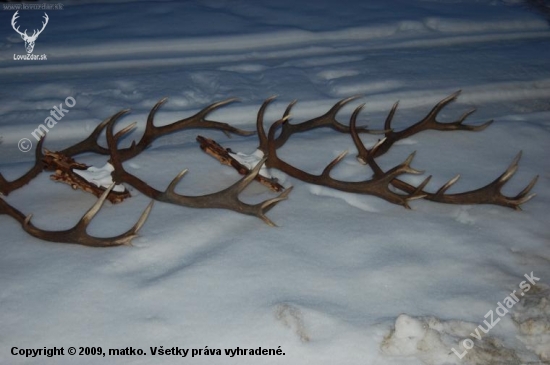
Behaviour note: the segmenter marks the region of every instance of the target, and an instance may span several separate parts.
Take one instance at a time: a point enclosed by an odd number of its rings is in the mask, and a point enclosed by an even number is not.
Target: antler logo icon
[[[21,37],[24,40],[27,53],[31,54],[33,51],[35,45],[35,41],[45,28],[48,23],[49,18],[47,14],[44,15],[45,22],[42,22],[42,29],[38,31],[36,28],[31,36],[27,35],[27,29],[23,32],[19,31],[19,25],[16,29],[16,20],[19,16],[18,15],[18,11],[16,11],[12,18],[12,22],[11,23],[13,28]]]

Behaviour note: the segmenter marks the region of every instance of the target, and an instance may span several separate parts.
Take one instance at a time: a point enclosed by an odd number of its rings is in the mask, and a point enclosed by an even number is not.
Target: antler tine
[[[536,194],[529,194],[532,189],[535,185],[539,176],[535,176],[527,186],[519,193],[515,196],[509,197],[502,194],[501,189],[510,179],[514,175],[518,168],[518,164],[521,157],[521,151],[514,159],[507,169],[497,178],[490,183],[478,189],[461,193],[451,194],[444,193],[459,180],[460,176],[459,174],[446,183],[434,193],[422,192],[427,200],[443,203],[454,204],[492,204],[512,208],[516,210],[521,210],[521,205],[533,198]],[[394,179],[391,184],[402,191],[411,193],[418,189],[398,179]]]
[[[99,124],[86,139],[80,142],[61,151],[62,154],[72,157],[79,154],[87,152],[93,152],[104,155],[109,155],[109,149],[102,146],[97,143],[98,139],[102,132],[110,121],[113,119],[118,119],[124,115],[130,112],[130,109],[125,109],[120,111],[112,116],[106,119]]]
[[[177,205],[196,208],[216,208],[232,210],[241,213],[258,217],[268,224],[274,225],[265,215],[268,210],[279,202],[286,199],[290,191],[288,189],[275,198],[253,205],[245,203],[239,200],[239,195],[245,187],[249,185],[259,173],[260,169],[264,163],[265,159],[259,163],[246,175],[231,186],[221,191],[215,193],[199,196],[188,196],[177,194],[175,188],[188,170],[184,170],[176,176],[168,186],[164,192],[162,192],[152,187],[137,177],[124,170],[120,156],[118,154],[117,147],[118,139],[123,131],[129,128],[125,128],[116,135],[113,135],[113,128],[116,120],[112,120],[107,127],[107,140],[111,155],[111,161],[114,168],[112,175],[115,182],[120,183],[124,182],[131,185],[145,195],[156,200]]]
[[[367,164],[368,159],[371,158],[369,152],[359,137],[357,130],[356,124],[357,118],[359,114],[365,106],[365,102],[356,108],[352,114],[350,121],[350,134],[358,152],[357,159],[363,164]]]
[[[454,122],[446,123],[437,122],[437,117],[440,111],[446,106],[457,99],[461,91],[459,90],[437,103],[427,115],[420,121],[401,131],[397,132],[390,128],[392,119],[399,103],[394,104],[386,120],[385,124],[386,134],[385,132],[386,139],[385,143],[378,149],[374,157],[377,157],[387,152],[394,143],[398,141],[409,137],[424,130],[453,131],[453,130],[474,131],[482,131],[494,122],[490,120],[480,125],[467,125],[463,124],[466,118],[473,113],[475,109],[466,112]]]
[[[36,147],[35,156],[35,163],[29,171],[19,178],[10,182],[9,183],[0,172],[0,194],[7,196],[11,192],[27,184],[41,172],[42,172],[44,168],[43,159],[44,156],[42,147],[44,142],[45,135],[40,138],[40,139]]]
[[[537,193],[528,194],[536,184],[539,178],[539,175],[536,175],[531,181],[519,194],[512,198],[511,199],[517,202],[517,204],[514,208],[514,209],[519,210],[521,210],[521,204],[523,204],[530,200],[537,195],[535,194]]]
[[[237,102],[240,100],[237,98],[229,98],[212,104],[204,108],[195,115],[196,117],[200,117],[200,119],[204,121],[207,115],[211,112],[222,107],[231,103]],[[223,131],[226,132],[228,131]],[[248,133],[250,132],[245,132]]]
[[[264,123],[264,119],[265,111],[269,105],[276,99],[276,96],[272,96],[264,100],[258,112],[257,116],[256,127],[259,140],[259,145],[258,149],[262,151],[265,156],[268,152],[268,140],[263,123]],[[285,112],[285,116],[289,114],[291,106],[289,106]]]
[[[384,124],[384,129],[390,132],[394,130],[391,127],[391,123],[392,121],[396,111],[399,105],[399,101],[396,101],[389,112]]]
[[[349,151],[343,151],[334,159],[327,165],[323,171],[320,176],[323,177],[330,178],[330,174],[334,168],[335,167],[347,156],[348,152]]]
[[[341,100],[334,105],[323,117],[328,118],[332,122],[333,128],[343,133],[349,133],[349,128],[345,125],[340,123],[336,120],[336,116],[339,111],[346,105],[351,102],[361,97],[361,95],[356,95]]]
[[[296,98],[295,100],[291,101],[285,110],[283,114],[281,127],[281,131],[279,138],[281,142],[283,137],[281,135],[289,135],[293,133],[291,129],[294,127],[287,121],[290,120],[292,107],[293,108],[296,104],[297,102]]]
[[[432,120],[436,120],[435,119],[439,113],[444,107],[452,102],[456,101],[456,100],[461,93],[462,92],[461,90],[457,90],[457,91],[443,99],[435,105],[425,118]]]
[[[145,130],[141,138],[137,144],[134,140],[130,148],[118,151],[121,156],[122,162],[136,156],[147,148],[153,141],[156,137],[155,136],[156,127],[154,125],[154,117],[156,113],[160,108],[168,99],[166,96],[156,103],[150,111],[147,118]]]
[[[292,101],[291,101],[285,110],[285,111],[283,115],[283,119],[290,116],[290,113],[295,104],[297,103],[297,99],[296,99]]]
[[[507,206],[520,211],[520,205],[533,198],[536,194],[527,195],[535,185],[538,180],[539,176],[535,176],[527,186],[517,195],[513,197],[506,197],[501,192],[502,187],[508,182],[517,171],[522,154],[522,151],[520,151],[506,170],[496,179],[490,184],[479,190],[483,191],[490,190],[489,187],[491,187],[494,193],[493,199],[498,202],[497,204]]]
[[[456,175],[456,176],[449,180],[449,181],[439,188],[435,194],[436,198],[437,197],[443,196],[448,189],[452,186],[460,179],[461,175],[459,174]]]
[[[73,228],[61,231],[50,231],[39,229],[31,223],[32,213],[26,217],[18,210],[0,198],[0,214],[5,214],[9,215],[18,221],[26,232],[35,237],[46,241],[73,244],[77,244],[94,247],[108,247],[124,245],[131,245],[132,239],[138,236],[138,232],[148,217],[153,205],[153,201],[151,201],[134,226],[123,234],[113,237],[108,237],[102,238],[89,235],[86,231],[89,224],[104,204],[105,200],[115,184],[113,183],[101,196],[93,206],[87,211]]]

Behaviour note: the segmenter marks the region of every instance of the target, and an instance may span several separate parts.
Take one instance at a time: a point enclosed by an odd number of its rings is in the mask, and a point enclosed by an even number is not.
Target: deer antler
[[[363,108],[364,103],[355,109],[350,119],[350,125],[344,129],[344,125],[336,121],[335,116],[341,107],[356,97],[340,100],[326,115],[298,124],[290,124],[288,120],[294,101],[286,108],[282,118],[271,126],[268,135],[264,130],[263,121],[266,108],[273,101],[274,97],[266,99],[259,110],[257,118],[257,130],[260,143],[258,149],[267,155],[266,166],[277,168],[289,175],[309,183],[326,186],[348,192],[376,195],[388,201],[408,207],[408,201],[421,198],[437,202],[455,204],[492,204],[519,209],[522,204],[533,198],[536,194],[529,194],[537,181],[538,175],[516,196],[509,197],[502,194],[501,189],[517,170],[521,152],[505,172],[491,183],[479,189],[457,194],[445,194],[448,189],[458,181],[459,175],[445,184],[435,193],[430,193],[423,190],[430,180],[429,175],[417,188],[397,178],[402,174],[408,173],[417,174],[422,173],[410,167],[414,152],[403,163],[384,173],[374,158],[387,152],[394,143],[422,131],[430,129],[444,131],[456,130],[473,131],[480,131],[492,124],[492,120],[477,126],[463,124],[464,120],[475,110],[467,111],[456,121],[449,123],[437,122],[437,115],[445,106],[456,99],[461,91],[458,91],[438,103],[424,119],[400,132],[395,132],[390,126],[398,104],[394,104],[385,122],[384,139],[378,141],[370,150],[365,147],[358,134],[360,132],[373,132],[363,127],[357,128],[357,116]],[[293,133],[301,132],[318,127],[330,127],[341,132],[349,131],[358,151],[358,160],[364,164],[368,164],[374,174],[373,179],[359,182],[348,182],[335,179],[330,176],[331,170],[346,156],[345,151],[329,164],[320,175],[313,175],[297,168],[280,159],[277,155],[277,149],[283,145]],[[398,194],[388,188],[390,184],[409,195]],[[275,134],[279,128],[281,132],[277,138]]]
[[[278,136],[275,140],[275,147],[279,148],[289,139],[292,134],[304,132],[317,128],[328,127],[342,133],[349,133],[350,131],[348,126],[337,121],[336,116],[341,109],[346,105],[360,97],[358,95],[343,99],[338,102],[327,112],[323,115],[301,123],[296,124],[292,124],[287,120],[293,107],[297,102],[296,100],[292,101],[287,107],[281,119],[285,119],[287,122],[282,123],[280,132]],[[259,149],[264,151],[267,150],[267,137],[263,129],[263,120],[265,111],[270,104],[277,98],[273,96],[266,99],[258,111],[257,120],[257,127],[261,128],[262,134],[258,129],[258,135],[260,143]],[[386,132],[385,130],[380,131],[376,130],[370,130],[365,127],[360,127],[356,129],[360,133],[380,134]]]
[[[241,213],[258,217],[271,226],[275,225],[265,214],[279,202],[286,199],[292,188],[287,189],[277,197],[265,201],[257,204],[248,204],[239,200],[239,195],[254,179],[258,174],[263,163],[259,164],[244,177],[229,187],[221,191],[215,193],[199,196],[186,196],[175,193],[176,186],[188,170],[184,170],[174,178],[165,191],[162,192],[152,187],[137,177],[125,171],[122,164],[123,160],[120,156],[117,147],[119,138],[134,128],[135,124],[130,125],[113,135],[113,126],[122,113],[118,113],[113,116],[107,125],[107,140],[111,155],[111,162],[115,169],[112,174],[114,180],[118,183],[126,183],[132,186],[150,198],[160,201],[182,206],[198,208],[215,208],[228,209]],[[138,147],[143,150],[146,146]],[[146,137],[149,139],[155,138],[153,137]]]
[[[450,123],[441,123],[436,121],[437,114],[443,107],[457,98],[460,92],[456,92],[438,103],[426,117],[421,121],[401,132],[388,132],[385,139],[379,141],[371,151],[367,150],[359,137],[356,127],[356,118],[352,116],[350,124],[350,133],[358,152],[358,160],[370,166],[376,176],[383,176],[383,172],[373,157],[384,154],[397,141],[426,129],[432,129],[444,131],[453,130],[480,131],[489,126],[494,121],[490,121],[478,126],[464,125],[463,122],[474,110],[464,113],[457,121]],[[452,204],[493,204],[520,210],[520,205],[532,199],[536,194],[529,194],[539,178],[538,174],[518,195],[511,197],[506,196],[501,193],[501,189],[517,170],[521,155],[521,151],[502,175],[489,184],[481,188],[466,192],[454,194],[444,194],[447,190],[459,180],[460,175],[455,176],[434,193],[422,192],[425,199],[436,202]],[[397,178],[391,181],[391,185],[407,193],[419,193],[423,187],[415,187]],[[385,127],[389,128],[398,103],[395,103],[386,120]]]
[[[167,134],[182,130],[196,128],[220,130],[227,134],[232,133],[245,136],[256,133],[239,129],[224,123],[207,120],[207,115],[218,108],[233,102],[238,99],[229,99],[209,105],[191,117],[185,118],[168,125],[159,127],[154,125],[154,116],[161,106],[166,102],[168,98],[163,98],[152,108],[148,116],[145,131],[138,143],[134,143],[128,148],[118,150],[117,154],[122,162],[127,160],[137,155],[147,148],[154,140]],[[129,112],[129,109],[124,109],[100,123],[87,138],[59,152],[55,152],[53,161],[69,161],[71,157],[86,152],[92,152],[109,156],[110,150],[98,144],[98,139],[109,122],[118,119]],[[52,179],[66,183],[72,186],[93,193],[99,197],[105,187],[98,187],[89,183],[71,169],[65,168],[66,163],[61,166],[57,164],[46,164],[44,169],[56,171],[56,175],[52,175]],[[130,195],[126,192],[118,193],[114,190],[107,198],[112,202],[119,202]]]
[[[270,225],[275,225],[265,214],[281,201],[287,199],[292,187],[275,197],[256,204],[246,204],[239,199],[240,194],[256,177],[277,191],[285,189],[270,177],[258,178],[260,170],[264,165],[276,168],[289,175],[309,183],[325,186],[347,192],[375,195],[388,201],[409,208],[409,201],[422,198],[438,202],[458,204],[495,204],[516,209],[536,195],[530,193],[537,181],[538,175],[519,193],[513,197],[503,196],[501,189],[517,170],[521,152],[516,157],[506,171],[491,183],[479,189],[457,194],[447,194],[448,189],[457,182],[459,176],[453,178],[434,193],[423,191],[432,176],[427,177],[419,186],[415,187],[399,179],[403,174],[418,174],[423,173],[411,167],[414,152],[403,162],[387,171],[382,170],[374,159],[385,153],[398,141],[425,130],[455,130],[478,131],[485,129],[492,121],[476,126],[462,124],[473,111],[467,112],[456,121],[449,123],[437,122],[437,114],[448,104],[456,99],[460,92],[456,92],[438,103],[423,120],[401,131],[395,132],[390,125],[399,104],[395,103],[386,119],[384,131],[373,131],[363,127],[357,127],[357,118],[365,104],[358,106],[353,112],[348,126],[337,121],[336,116],[340,109],[358,97],[353,97],[341,100],[322,116],[297,124],[289,124],[290,112],[296,101],[289,104],[282,118],[272,124],[266,134],[263,123],[265,111],[274,98],[265,99],[257,115],[256,127],[259,139],[258,151],[254,155],[254,162],[263,157],[253,168],[245,166],[238,161],[226,150],[212,140],[198,136],[202,148],[220,160],[247,174],[227,189],[215,193],[199,196],[188,196],[177,194],[175,188],[187,170],[177,175],[164,191],[159,191],[124,169],[123,162],[141,153],[157,138],[176,131],[193,128],[214,129],[245,136],[255,133],[238,129],[224,123],[207,120],[207,114],[237,99],[229,99],[209,105],[193,116],[159,127],[154,125],[154,116],[167,99],[162,99],[150,110],[145,130],[140,140],[127,148],[118,150],[117,145],[120,138],[134,128],[135,123],[113,134],[114,124],[129,110],[122,110],[99,124],[86,139],[58,153],[52,153],[42,149],[44,138],[39,141],[36,149],[34,166],[20,178],[9,182],[0,174],[0,194],[5,195],[23,186],[45,169],[52,169],[56,171],[55,179],[81,186],[85,190],[101,195],[96,203],[73,228],[63,231],[47,231],[39,229],[30,222],[31,214],[27,217],[0,197],[0,213],[9,215],[18,221],[26,232],[38,238],[50,241],[79,244],[98,247],[130,244],[145,221],[152,207],[152,201],[133,228],[118,236],[110,238],[99,238],[88,235],[85,230],[112,191],[115,182],[107,189],[89,186],[80,174],[75,175],[74,169],[83,170],[87,166],[75,162],[70,157],[88,151],[110,156],[111,166],[107,169],[116,183],[127,183],[152,199],[183,206],[198,208],[222,208],[257,217]],[[337,131],[350,134],[358,151],[358,160],[369,166],[373,173],[373,178],[355,182],[338,180],[331,176],[331,172],[345,156],[347,152],[342,153],[326,166],[320,175],[315,175],[299,169],[278,157],[277,150],[287,142],[291,135],[321,127],[329,127]],[[359,136],[359,132],[374,133],[383,133],[385,137],[368,150]],[[106,128],[107,147],[100,146],[97,139]],[[123,190],[118,197],[108,197],[113,201],[120,201],[129,194]],[[391,189],[390,185],[406,193],[402,194]],[[16,12],[12,21],[15,29]],[[102,181],[101,186],[109,185]]]
[[[255,131],[246,131],[233,127],[228,124],[206,119],[208,114],[226,105],[239,100],[234,98],[228,99],[214,103],[204,108],[193,116],[179,120],[168,125],[158,127],[154,125],[154,118],[156,113],[169,98],[163,98],[155,104],[149,113],[147,120],[145,131],[138,143],[133,143],[131,147],[118,150],[121,161],[129,160],[145,150],[152,142],[158,138],[168,134],[187,129],[210,129],[221,130],[227,135],[231,133],[243,136],[255,135]],[[86,139],[76,144],[61,151],[64,155],[73,156],[86,152],[93,152],[105,155],[110,155],[110,150],[98,144],[97,139],[110,121],[114,119],[119,119],[122,115],[127,114],[130,110],[126,109],[121,111],[99,124]]]
[[[422,131],[428,130],[449,131],[463,130],[464,131],[482,131],[493,123],[493,119],[477,126],[463,124],[466,118],[476,111],[473,109],[466,112],[456,121],[448,123],[442,123],[437,121],[437,117],[439,113],[444,107],[457,99],[461,92],[460,90],[445,98],[436,104],[430,112],[422,120],[399,132],[394,131],[391,127],[391,123],[400,102],[395,103],[387,117],[384,125],[385,133],[385,142],[378,148],[374,157],[377,157],[387,152],[395,142],[409,137]]]
[[[267,99],[258,114],[257,123],[257,130],[261,142],[259,149],[262,150],[267,157],[266,162],[266,166],[270,168],[276,168],[291,176],[308,183],[330,187],[342,191],[354,193],[374,195],[396,204],[409,208],[408,201],[424,197],[421,188],[406,195],[398,194],[390,190],[389,185],[394,178],[403,174],[419,174],[423,173],[409,166],[415,154],[411,154],[404,162],[384,173],[376,175],[371,179],[357,182],[342,181],[331,177],[331,173],[334,167],[346,156],[347,152],[342,153],[326,166],[322,173],[319,175],[310,174],[291,165],[278,157],[277,152],[277,140],[275,136],[276,131],[287,122],[289,115],[286,111],[284,117],[271,125],[267,137],[263,127],[263,117],[265,110],[265,106],[273,99]],[[356,119],[362,105],[353,112],[352,119]],[[421,187],[425,186],[429,180],[429,176],[421,185]],[[289,135],[284,138],[288,139]]]
[[[99,211],[104,203],[108,195],[115,184],[112,184],[101,196],[95,204],[88,210],[74,227],[70,229],[62,231],[52,231],[42,230],[38,228],[31,223],[32,214],[25,217],[23,213],[7,203],[4,199],[0,198],[0,214],[6,214],[12,217],[18,221],[26,232],[35,237],[44,240],[54,242],[74,244],[96,247],[107,247],[125,245],[131,245],[132,239],[136,237],[139,230],[145,222],[152,208],[153,202],[150,203],[144,211],[135,225],[123,234],[114,237],[102,238],[91,236],[85,231],[91,221]]]

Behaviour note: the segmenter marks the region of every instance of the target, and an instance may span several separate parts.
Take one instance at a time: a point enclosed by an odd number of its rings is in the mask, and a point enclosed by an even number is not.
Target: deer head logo
[[[18,11],[16,11],[12,18],[12,22],[11,23],[13,28],[21,37],[24,40],[27,53],[32,53],[35,45],[35,41],[45,28],[48,22],[49,18],[47,14],[44,15],[45,22],[42,22],[42,29],[38,31],[36,28],[31,36],[27,35],[27,29],[23,32],[19,31],[19,25],[16,29],[16,20],[19,16],[18,15]]]

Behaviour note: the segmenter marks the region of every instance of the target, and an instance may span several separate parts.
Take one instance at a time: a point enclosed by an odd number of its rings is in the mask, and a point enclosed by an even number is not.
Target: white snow
[[[33,164],[34,152],[23,153],[16,147],[23,137],[36,144],[31,133],[70,95],[77,103],[47,134],[45,148],[59,151],[85,138],[102,120],[125,108],[133,111],[117,122],[116,131],[135,121],[139,128],[119,143],[125,148],[143,132],[149,109],[164,96],[170,98],[156,114],[155,125],[161,126],[192,115],[211,103],[237,96],[240,100],[212,113],[208,118],[253,131],[258,110],[265,98],[279,96],[266,111],[265,126],[281,117],[288,103],[296,99],[290,123],[296,123],[324,114],[340,99],[358,94],[363,95],[338,113],[339,122],[347,123],[354,108],[366,102],[357,124],[380,130],[393,102],[401,101],[392,125],[399,131],[423,118],[438,101],[460,89],[460,98],[442,111],[438,120],[448,123],[474,107],[478,109],[466,122],[477,125],[494,118],[495,122],[482,133],[427,131],[397,144],[377,161],[386,171],[417,150],[412,166],[426,173],[402,178],[417,185],[428,175],[434,175],[426,189],[432,192],[459,173],[462,177],[448,192],[455,193],[484,186],[500,175],[521,149],[524,153],[517,173],[502,191],[513,197],[537,175],[536,196],[518,211],[496,206],[449,206],[416,199],[408,210],[375,197],[345,193],[303,183],[274,169],[268,172],[294,191],[266,215],[280,227],[270,228],[259,219],[223,210],[186,208],[157,202],[133,246],[101,249],[44,242],[27,235],[14,219],[0,215],[0,364],[270,364],[429,365],[550,364],[550,236],[548,212],[550,198],[550,28],[548,16],[515,0],[443,0],[239,1],[205,0],[153,2],[129,1],[65,1],[63,11],[48,11],[49,23],[36,42],[34,54],[47,54],[48,61],[15,61],[12,55],[25,53],[23,41],[9,26],[14,11],[4,7],[0,19],[3,29],[0,41],[0,172],[9,181],[23,175]],[[190,170],[175,189],[184,195],[200,195],[222,190],[241,178],[235,171],[203,153],[195,140],[199,133],[249,157],[258,147],[257,137],[225,137],[220,131],[188,130],[160,138],[139,156],[125,163],[125,169],[162,191],[183,168]],[[71,228],[97,199],[89,194],[55,183],[44,172],[25,187],[3,197],[44,229],[59,230]],[[319,174],[340,152],[350,151],[331,175],[353,182],[370,178],[373,172],[356,161],[352,138],[325,128],[292,136],[278,152],[280,157],[306,171]],[[106,203],[87,230],[96,236],[116,236],[132,226],[150,200],[128,186],[133,197],[118,205]],[[454,354],[497,305],[532,271],[541,280],[461,359]],[[70,346],[108,349],[141,348],[147,355],[68,356]],[[258,202],[276,196],[256,181],[240,195],[245,202]],[[22,10],[17,23],[29,29],[40,23],[44,12]],[[11,352],[64,347],[64,356],[25,357]],[[280,349],[284,355],[225,355],[236,349]],[[188,356],[152,355],[151,347],[189,349]],[[102,167],[107,157],[85,153],[77,161]],[[361,136],[368,147],[381,136]],[[220,349],[223,355],[204,355],[205,349]]]
[[[257,149],[249,155],[245,153],[239,152],[229,152],[230,157],[231,156],[240,163],[244,166],[251,170],[259,163],[264,156],[263,152],[261,150]],[[270,179],[272,177],[268,170],[263,163],[260,169],[259,174],[265,177]]]
[[[90,166],[87,170],[82,170],[74,169],[73,172],[80,176],[89,182],[99,187],[107,188],[111,186],[113,182],[111,175],[115,168],[108,162],[101,167]],[[125,187],[120,184],[115,184],[112,191],[119,192],[125,192]]]

